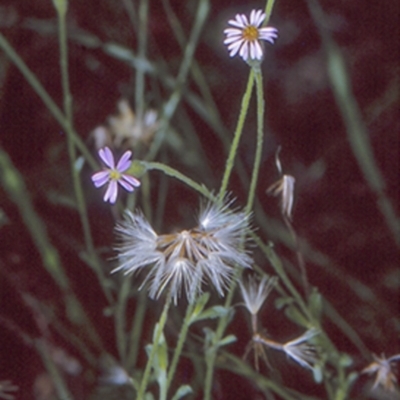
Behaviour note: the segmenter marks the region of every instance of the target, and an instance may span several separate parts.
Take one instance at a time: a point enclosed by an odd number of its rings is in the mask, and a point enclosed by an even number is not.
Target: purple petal
[[[111,151],[108,147],[107,147],[100,149],[98,153],[103,162],[111,169],[113,169],[115,168],[114,157]]]
[[[234,35],[237,36],[241,37],[243,32],[244,31],[239,29],[233,28],[228,28],[224,30],[224,33],[229,37]]]
[[[247,16],[243,14],[239,15],[238,14],[237,19],[239,19],[242,23],[244,27],[245,27],[249,25],[247,18]]]
[[[247,61],[249,54],[249,43],[245,42],[240,49],[239,54],[245,61]]]
[[[132,152],[128,150],[122,156],[117,165],[116,169],[121,173],[127,170],[130,166],[132,162],[129,160],[132,154]]]
[[[141,184],[141,182],[137,179],[134,177],[127,175],[122,175],[121,179],[118,182],[128,191],[133,191],[135,187],[139,187]]]
[[[266,15],[260,10],[256,11],[256,12],[253,10],[250,16],[250,24],[258,28],[262,23],[264,20]]]
[[[242,22],[237,16],[236,19],[237,20],[230,20],[229,19],[228,24],[236,27],[241,28],[243,29],[245,26]]]
[[[232,37],[225,39],[224,44],[227,45],[228,45],[234,42],[242,40],[241,37],[237,36],[236,37]]]
[[[243,46],[247,46],[246,45],[244,42],[244,40],[239,40],[241,41],[235,42],[233,43],[228,46],[228,50],[230,51],[230,57],[231,57],[235,56],[243,44]]]
[[[109,184],[106,192],[103,199],[106,203],[108,201],[113,204],[116,202],[118,192],[118,188],[117,181],[113,180],[109,182]]]
[[[96,188],[103,186],[103,185],[109,181],[109,171],[101,171],[92,175],[91,179]]]

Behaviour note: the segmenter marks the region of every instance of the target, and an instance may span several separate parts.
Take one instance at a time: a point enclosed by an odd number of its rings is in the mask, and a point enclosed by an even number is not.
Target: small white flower
[[[298,338],[288,342],[282,346],[283,351],[291,358],[303,367],[309,369],[313,370],[313,365],[317,360],[316,355],[316,351],[315,347],[307,342],[312,338],[318,334],[319,334],[319,329],[313,328],[307,331],[302,335]]]
[[[248,310],[252,315],[256,315],[265,301],[272,289],[277,279],[274,276],[273,278],[266,275],[264,275],[260,282],[255,276],[250,276],[246,285],[241,280],[239,283],[241,292],[245,305]]]
[[[142,214],[126,212],[124,221],[118,224],[116,228],[120,243],[116,249],[119,254],[119,266],[114,271],[123,270],[127,273],[133,273],[145,267],[149,267],[149,272],[141,286],[150,281],[149,294],[151,298],[158,298],[168,286],[176,304],[183,287],[188,299],[192,301],[201,290],[201,283],[206,280],[212,283],[222,297],[232,277],[235,267],[251,268],[252,260],[242,247],[242,241],[246,238],[249,228],[249,218],[244,212],[235,212],[228,209],[229,203],[220,205],[210,204],[200,213],[199,224],[196,228],[171,234],[157,235]]]
[[[397,379],[393,371],[393,365],[394,361],[400,361],[400,354],[398,354],[389,358],[385,358],[383,354],[379,357],[374,354],[373,357],[375,361],[368,365],[362,372],[370,374],[376,373],[376,377],[372,389],[378,388],[376,387],[381,386],[387,391],[392,392],[396,392],[396,387]]]
[[[251,10],[249,21],[244,14],[237,14],[235,18],[227,22],[234,28],[228,28],[224,30],[226,37],[224,44],[226,44],[230,53],[230,57],[234,56],[238,53],[246,62],[250,59],[255,60],[261,60],[263,56],[263,49],[260,40],[268,41],[273,44],[278,35],[277,36],[278,29],[271,27],[260,27],[265,19],[266,15],[262,10]]]

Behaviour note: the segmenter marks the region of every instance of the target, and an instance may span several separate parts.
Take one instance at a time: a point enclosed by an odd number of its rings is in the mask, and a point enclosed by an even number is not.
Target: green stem
[[[147,44],[148,33],[147,30],[148,16],[149,4],[148,0],[141,0],[139,6],[139,10],[138,14],[139,18],[138,29],[138,51],[137,55],[139,59],[145,59]],[[145,80],[145,76],[144,69],[141,68],[136,70],[135,98],[136,112],[139,121],[142,121],[143,116],[144,112],[144,102]]]
[[[207,366],[205,382],[204,399],[209,400],[211,399],[211,391],[214,371],[214,367],[218,350],[218,346],[217,345],[221,339],[228,324],[231,316],[227,315],[222,317],[218,320],[218,324],[212,349],[211,348],[206,359],[206,368]],[[227,309],[231,306],[236,286],[236,282],[241,272],[241,268],[237,268],[230,285],[228,294],[223,307]]]
[[[181,181],[187,185],[207,198],[214,199],[214,197],[206,187],[197,183],[183,174],[176,170],[164,164],[157,162],[152,162],[140,161],[140,164],[147,170],[157,170],[161,171],[167,175],[175,178]]]
[[[134,317],[130,331],[129,352],[126,362],[125,366],[127,371],[132,370],[136,364],[139,346],[139,340],[143,327],[143,323],[146,309],[147,305],[147,293],[142,290],[136,303],[136,307]]]
[[[218,201],[222,201],[225,196],[230,176],[234,165],[234,161],[236,156],[240,140],[243,130],[244,123],[247,113],[249,106],[252,90],[254,82],[254,73],[253,68],[250,73],[245,93],[244,93],[242,101],[241,108],[234,136],[228,157],[221,186],[218,197]]]
[[[15,65],[27,81],[42,100],[50,112],[65,131],[70,130],[72,133],[74,142],[92,169],[98,169],[98,164],[90,153],[77,133],[69,126],[66,118],[63,113],[52,99],[36,77],[27,66],[15,51],[5,37],[0,32],[0,47]]]
[[[127,350],[126,319],[126,308],[127,302],[129,298],[129,294],[131,289],[132,275],[128,275],[130,276],[125,276],[118,292],[118,298],[114,315],[115,321],[115,331],[119,356],[123,366],[125,367],[126,364]]]
[[[153,142],[151,147],[146,157],[147,160],[151,160],[155,158],[163,142],[165,134],[169,126],[171,120],[180,102],[185,91],[185,85],[194,57],[196,48],[210,8],[209,0],[199,0],[195,18],[193,23],[193,27],[191,31],[189,39],[186,45],[182,61],[180,65],[179,71],[173,87],[174,89],[169,98],[165,103],[162,110],[161,127],[158,134]]]
[[[275,1],[276,0],[268,0],[265,7],[265,11],[266,17],[263,25],[265,26],[269,21],[272,11]]]
[[[58,31],[60,51],[60,65],[62,80],[62,84],[64,104],[64,111],[66,118],[66,122],[67,144],[73,185],[84,236],[84,239],[87,251],[91,259],[91,264],[95,269],[104,292],[109,302],[112,303],[112,296],[103,271],[97,259],[92,239],[83,191],[78,170],[75,165],[76,161],[76,152],[74,140],[73,123],[72,98],[70,88],[68,66],[68,47],[67,38],[66,15],[68,2],[61,0],[54,0],[55,7],[58,15]]]
[[[263,85],[262,74],[259,68],[255,73],[256,82],[257,104],[257,139],[256,150],[252,174],[247,203],[245,209],[245,211],[247,214],[251,212],[253,206],[258,178],[262,155],[263,147],[263,140],[264,134],[263,130],[264,118],[264,110]]]
[[[186,339],[190,324],[190,320],[195,304],[195,302],[189,304],[186,313],[181,330],[179,336],[178,341],[174,353],[170,368],[169,369],[167,377],[167,390],[169,388],[175,373],[176,369],[183,347],[184,343]]]
[[[333,93],[338,107],[345,125],[348,137],[352,150],[360,168],[364,175],[365,179],[377,197],[377,204],[379,209],[383,216],[388,227],[391,231],[398,246],[400,246],[400,222],[395,209],[391,201],[385,192],[386,188],[385,182],[381,172],[375,160],[373,149],[370,141],[368,132],[362,117],[362,114],[354,94],[351,89],[352,86],[349,80],[349,76],[343,55],[340,49],[334,41],[330,33],[326,28],[327,24],[325,23],[326,17],[318,1],[314,0],[308,0],[309,10],[320,33],[327,59],[327,70]]]
[[[18,208],[24,223],[32,238],[33,242],[40,254],[43,266],[48,272],[63,292],[68,316],[73,323],[78,324],[86,324],[89,333],[93,341],[101,349],[101,343],[82,306],[72,290],[68,277],[62,264],[57,249],[53,246],[47,233],[45,225],[35,210],[25,183],[22,176],[12,163],[7,153],[0,149],[0,181],[1,185]]]
[[[304,301],[302,297],[291,282],[284,269],[281,261],[271,247],[264,244],[260,238],[256,234],[252,233],[251,237],[260,249],[265,255],[274,269],[276,273],[285,285],[296,301],[299,307],[310,322],[312,321],[312,316],[311,316],[307,306]]]
[[[50,345],[46,343],[44,339],[35,339],[35,346],[39,353],[50,377],[51,381],[54,386],[58,396],[58,398],[63,399],[73,400],[74,398],[68,389],[63,377],[55,363],[52,358]],[[14,398],[13,396],[9,398]]]
[[[171,294],[168,293],[166,302],[163,309],[159,322],[156,326],[156,330],[148,361],[147,362],[143,377],[141,381],[140,386],[138,391],[137,400],[143,400],[149,379],[154,357],[155,356],[160,338],[167,320],[168,311],[171,304],[172,298]]]

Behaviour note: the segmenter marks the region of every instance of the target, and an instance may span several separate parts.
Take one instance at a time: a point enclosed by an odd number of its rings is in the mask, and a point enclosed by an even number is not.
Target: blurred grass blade
[[[52,277],[65,296],[65,303],[68,316],[73,323],[81,325],[85,324],[88,330],[94,343],[100,345],[100,340],[91,325],[79,301],[74,294],[59,257],[57,250],[51,243],[44,224],[34,208],[24,181],[18,170],[16,169],[8,155],[3,149],[0,149],[0,181],[3,187],[17,207],[24,223],[40,255],[44,267]]]
[[[343,56],[339,48],[336,44],[327,28],[326,19],[324,13],[317,0],[308,0],[309,9],[316,25],[318,27],[327,59],[327,66],[328,74],[334,95],[344,121],[351,146],[353,152],[369,186],[376,194],[379,208],[384,217],[389,228],[393,233],[396,243],[400,246],[400,227],[399,220],[397,216],[390,200],[385,193],[385,185],[383,177],[376,163],[366,127],[363,121],[360,110],[354,95],[351,89],[351,85]]]

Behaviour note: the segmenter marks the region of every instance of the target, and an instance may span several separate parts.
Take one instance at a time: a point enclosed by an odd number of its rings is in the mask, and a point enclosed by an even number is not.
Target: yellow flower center
[[[115,170],[110,170],[110,172],[109,176],[110,180],[114,180],[116,181],[120,180],[121,176],[121,174],[118,170],[114,169]]]
[[[259,33],[258,29],[254,26],[253,25],[249,25],[243,29],[243,39],[245,39],[247,41],[254,41],[258,39],[259,37]]]

